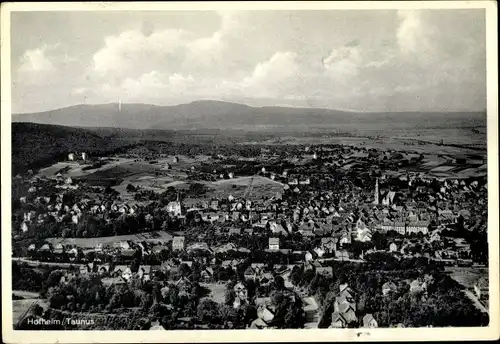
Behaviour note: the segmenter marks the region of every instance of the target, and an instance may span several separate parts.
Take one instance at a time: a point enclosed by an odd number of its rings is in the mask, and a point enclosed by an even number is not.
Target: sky
[[[212,99],[239,102],[254,106],[273,105],[316,107],[358,111],[483,111],[486,107],[486,72],[485,13],[482,9],[449,10],[374,10],[230,11],[68,12],[13,12],[11,18],[12,113],[37,112],[78,104],[91,104],[115,102],[172,105],[203,99]]]

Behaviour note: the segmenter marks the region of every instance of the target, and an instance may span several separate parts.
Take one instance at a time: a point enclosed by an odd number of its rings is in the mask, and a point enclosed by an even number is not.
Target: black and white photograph
[[[498,141],[496,29],[496,3],[479,1],[428,6],[418,2],[400,5],[332,2],[283,4],[201,3],[154,4],[88,3],[24,7],[13,2],[2,8],[2,225],[3,305],[3,333],[24,338],[8,342],[42,342],[45,335],[70,340],[71,331],[83,331],[78,342],[152,337],[167,341],[186,335],[186,341],[211,341],[220,332],[236,341],[292,336],[288,339],[353,340],[363,334],[372,339],[381,329],[412,341],[416,334],[439,329],[458,330],[455,340],[483,330],[498,339]],[[494,23],[494,53],[487,31]]]

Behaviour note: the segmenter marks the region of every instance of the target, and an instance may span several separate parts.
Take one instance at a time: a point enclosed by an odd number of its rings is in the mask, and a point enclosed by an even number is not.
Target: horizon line
[[[84,106],[121,105],[121,107],[129,105],[141,105],[157,107],[172,107],[191,104],[199,102],[217,102],[245,106],[252,108],[283,108],[306,109],[311,109],[346,112],[356,114],[364,114],[397,113],[409,113],[413,112],[418,113],[427,113],[431,112],[448,113],[462,113],[466,112],[477,113],[488,113],[486,108],[480,110],[478,109],[444,110],[440,109],[430,110],[421,110],[417,109],[413,110],[372,110],[368,111],[340,108],[318,107],[309,107],[301,105],[284,104],[268,105],[264,105],[258,106],[254,105],[250,105],[244,102],[240,102],[225,100],[206,98],[196,100],[166,105],[155,104],[153,103],[129,102],[124,102],[120,100],[112,102],[92,103],[77,103],[70,105],[40,111],[24,112],[11,112],[11,116],[18,115],[27,115],[43,113],[65,109],[73,107]]]

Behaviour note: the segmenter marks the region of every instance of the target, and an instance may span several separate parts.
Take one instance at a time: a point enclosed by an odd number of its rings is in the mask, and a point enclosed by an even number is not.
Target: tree
[[[232,305],[235,299],[235,293],[233,289],[236,284],[234,281],[231,281],[226,284],[225,295],[225,304],[228,305]]]
[[[221,316],[219,304],[212,300],[208,298],[203,298],[198,305],[197,310],[197,316],[200,321],[204,323],[219,324],[221,320]]]

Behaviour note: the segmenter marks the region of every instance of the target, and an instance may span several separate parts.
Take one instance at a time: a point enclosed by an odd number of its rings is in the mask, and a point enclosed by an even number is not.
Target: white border
[[[2,331],[4,343],[82,343],[86,342],[105,343],[121,342],[126,343],[152,342],[156,343],[165,342],[179,343],[186,342],[255,342],[270,341],[291,342],[312,341],[325,342],[346,341],[471,340],[491,340],[499,338],[499,268],[498,173],[498,93],[497,16],[496,1],[442,1],[412,2],[390,1],[336,2],[283,2],[205,2],[161,3],[155,2],[103,3],[3,3],[1,7],[1,103],[1,141],[2,153],[1,157],[2,237]],[[486,13],[487,69],[487,111],[488,163],[488,221],[490,301],[490,326],[482,328],[467,328],[365,329],[355,329],[339,330],[332,329],[282,330],[239,330],[151,331],[13,331],[12,322],[11,279],[11,217],[11,140],[10,11],[122,11],[145,10],[149,11],[170,10],[279,10],[287,9],[318,10],[334,9],[338,10],[381,9],[423,9],[443,9],[484,8]]]

